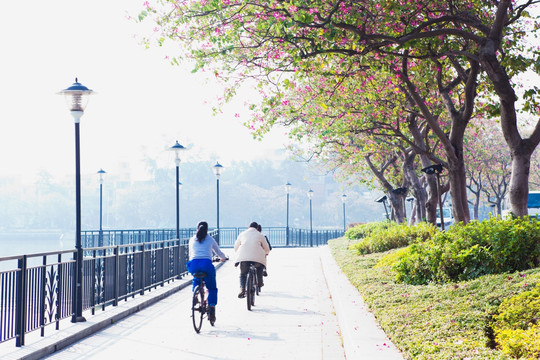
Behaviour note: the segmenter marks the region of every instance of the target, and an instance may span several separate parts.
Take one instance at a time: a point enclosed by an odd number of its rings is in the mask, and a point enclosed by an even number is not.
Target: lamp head
[[[375,202],[382,203],[386,201],[387,200],[387,196],[385,195],[384,195],[380,197],[375,200]]]
[[[443,165],[441,164],[435,164],[428,167],[422,169],[421,171],[429,175],[430,174],[438,174],[442,173],[443,169]]]
[[[285,189],[287,194],[289,194],[291,189],[292,184],[289,182],[288,181],[285,185]]]
[[[86,106],[88,102],[88,97],[94,93],[93,91],[80,83],[79,83],[77,78],[75,78],[75,82],[69,87],[63,90],[58,93],[60,95],[64,95],[68,107],[71,112],[84,112]]]
[[[100,169],[97,173],[99,177],[99,181],[101,185],[104,181],[104,177],[106,173],[107,172],[102,169]]]
[[[176,141],[176,142],[172,147],[171,145],[170,150],[175,152],[175,158],[177,166],[179,165],[180,161],[180,152],[186,149],[185,147],[178,143],[180,142]]]
[[[346,193],[345,195],[344,193],[341,197],[342,202],[345,203],[346,203],[347,197]]]
[[[217,162],[216,163],[213,167],[213,171],[216,177],[219,178],[223,170],[223,166]]]
[[[308,198],[311,200],[313,198],[313,194],[314,192],[311,188],[307,193]]]

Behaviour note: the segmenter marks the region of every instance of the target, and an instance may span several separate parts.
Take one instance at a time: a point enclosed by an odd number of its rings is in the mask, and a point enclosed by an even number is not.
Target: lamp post
[[[444,224],[443,209],[441,197],[440,186],[440,173],[442,173],[443,169],[443,165],[441,164],[435,164],[428,167],[422,169],[421,171],[427,174],[428,175],[435,174],[437,178],[437,188],[439,207],[441,226],[441,230],[445,230]]]
[[[343,194],[341,197],[341,198],[343,205],[343,225],[344,233],[346,230],[346,205],[347,195]]]
[[[216,191],[217,218],[217,240],[218,246],[220,243],[220,235],[219,214],[219,180],[223,167],[219,162],[215,162],[217,163],[213,166],[213,171],[216,177],[216,186],[217,192]]]
[[[310,209],[310,245],[312,248],[313,244],[313,236],[312,217],[312,203],[313,191],[314,190],[310,189],[307,194],[309,199]]]
[[[179,144],[177,140],[176,143],[172,146],[171,146],[170,150],[175,152],[176,175],[175,187],[176,191],[176,238],[178,239],[180,238],[179,233],[179,166],[181,161],[180,156],[180,152],[186,149],[185,148],[185,147],[180,144]]]
[[[382,203],[383,203],[386,215],[386,218],[388,222],[390,219],[386,203],[387,199],[387,197],[388,196],[384,195],[375,200],[375,202]]]
[[[289,202],[291,186],[292,186],[289,181],[285,184],[286,196],[286,244],[288,247],[289,243]]]
[[[82,301],[83,265],[83,253],[81,241],[81,192],[80,169],[80,135],[79,130],[80,120],[83,115],[89,96],[94,92],[83,85],[75,77],[75,82],[69,87],[59,92],[58,95],[64,95],[70,112],[74,119],[75,127],[75,175],[76,197],[76,240],[75,247],[77,252],[76,257],[74,283],[73,310],[72,322],[82,322],[87,320],[82,315],[82,309],[83,305]]]
[[[98,247],[103,247],[103,239],[102,218],[103,211],[102,202],[102,196],[104,177],[106,173],[107,172],[102,169],[100,169],[97,173],[99,177],[100,191],[99,189],[100,203],[99,224],[99,232]]]
[[[178,185],[178,199],[180,199],[180,195],[182,188],[183,185],[179,180]],[[178,204],[178,226],[179,230],[177,231],[180,231],[180,209]],[[180,202],[179,200],[178,203]]]

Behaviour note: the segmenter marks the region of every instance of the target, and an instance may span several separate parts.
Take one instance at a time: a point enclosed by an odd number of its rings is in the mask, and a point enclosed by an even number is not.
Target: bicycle
[[[246,289],[247,309],[251,312],[251,307],[255,305],[255,295],[259,295],[261,289],[259,285],[258,287],[259,280],[257,275],[257,271],[253,263],[251,263],[246,277]]]
[[[206,294],[206,287],[204,279],[207,277],[207,273],[203,272],[195,272],[192,277],[199,279],[199,285],[196,286],[193,292],[192,303],[192,320],[195,331],[199,333],[202,326],[203,318],[206,316],[213,327],[216,319],[211,320],[209,316],[210,308],[207,301]],[[213,258],[212,261],[214,262],[218,262],[221,260],[218,258]]]
[[[206,288],[205,284],[204,279],[208,274],[204,272],[197,272],[193,274],[193,277],[199,279],[200,283],[195,288],[193,292],[192,305],[192,320],[195,331],[199,333],[202,326],[203,318],[206,316],[208,319],[208,314],[210,310],[207,302],[206,293]],[[214,321],[209,320],[211,325],[214,326]]]

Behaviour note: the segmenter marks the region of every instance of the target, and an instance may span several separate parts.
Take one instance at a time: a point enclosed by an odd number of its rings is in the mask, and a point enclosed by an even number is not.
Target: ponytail
[[[198,240],[200,244],[206,237],[208,232],[208,223],[204,221],[200,221],[202,222],[199,222],[196,234],[197,242]]]

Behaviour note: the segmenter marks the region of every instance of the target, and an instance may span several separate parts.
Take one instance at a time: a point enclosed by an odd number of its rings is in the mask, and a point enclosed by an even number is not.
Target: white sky
[[[73,84],[75,78],[98,94],[91,98],[81,122],[81,173],[91,175],[101,168],[112,174],[121,162],[129,162],[131,168],[140,174],[143,166],[141,159],[146,156],[157,160],[160,165],[174,167],[173,155],[167,149],[177,141],[191,149],[183,154],[182,161],[219,161],[226,166],[231,160],[253,160],[258,158],[284,155],[279,150],[287,140],[284,131],[279,131],[263,142],[253,140],[248,130],[240,124],[247,119],[247,111],[241,106],[229,106],[223,115],[213,117],[209,103],[213,103],[218,91],[211,82],[207,83],[201,77],[190,73],[191,68],[172,67],[166,59],[164,50],[156,47],[146,50],[134,37],[148,31],[148,25],[137,24],[127,19],[126,12],[135,16],[142,7],[143,0],[60,0],[46,1],[7,1],[2,8],[0,31],[3,39],[0,60],[0,175],[23,174],[31,178],[43,168],[56,177],[74,173],[74,125],[63,98],[55,93]]]

